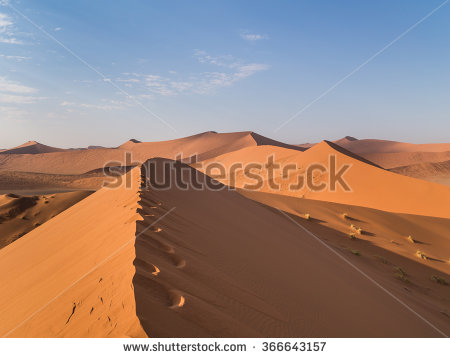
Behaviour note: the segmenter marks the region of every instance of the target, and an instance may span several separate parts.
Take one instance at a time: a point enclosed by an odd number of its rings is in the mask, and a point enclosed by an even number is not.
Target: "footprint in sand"
[[[142,260],[136,258],[134,262],[134,265],[139,268],[146,272],[147,272],[154,276],[158,276],[160,272],[160,269],[155,265]]]
[[[172,304],[170,307],[171,309],[175,309],[181,307],[183,307],[185,303],[185,298],[179,291],[175,290],[171,289],[173,290],[169,290],[169,296]]]
[[[186,265],[186,260],[175,254],[172,254],[172,258],[174,265],[178,268],[184,268]]]
[[[184,268],[186,265],[186,260],[184,259],[180,256],[176,254],[175,255],[175,251],[174,247],[161,241],[161,240],[152,237],[152,241],[156,243],[162,251],[163,251],[167,254],[168,254],[174,265],[178,268]],[[151,231],[156,233],[162,231],[162,229],[158,227],[150,227]]]

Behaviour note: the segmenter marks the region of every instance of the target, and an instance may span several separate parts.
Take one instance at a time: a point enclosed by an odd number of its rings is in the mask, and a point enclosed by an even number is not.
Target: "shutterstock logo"
[[[345,177],[352,165],[351,163],[338,163],[338,157],[333,154],[329,155],[325,163],[319,162],[309,163],[305,166],[296,162],[279,161],[273,154],[261,161],[252,161],[248,162],[238,161],[225,164],[219,161],[197,161],[196,155],[184,160],[182,154],[178,154],[175,160],[160,158],[150,159],[144,163],[132,161],[132,153],[125,153],[125,162],[109,162],[105,164],[103,171],[106,178],[104,184],[109,188],[116,188],[125,184],[126,188],[131,188],[131,176],[128,170],[137,166],[142,166],[143,186],[148,189],[161,190],[167,190],[174,188],[181,190],[234,190],[238,188],[249,190],[260,190],[274,192],[280,191],[299,192],[303,191],[320,192],[324,191],[335,192],[339,190],[346,192],[352,192],[351,187]]]
[[[276,191],[287,190],[293,192],[301,191],[306,189],[315,192],[326,191],[336,192],[340,187],[343,192],[352,192],[351,187],[344,177],[353,164],[347,163],[338,165],[337,160],[337,156],[332,154],[328,158],[327,164],[319,163],[309,163],[304,170],[297,162],[285,162],[281,163],[275,159],[275,155],[270,155],[262,162],[235,162],[226,166],[219,162],[211,162],[204,164],[201,162],[193,165],[198,169],[210,177],[226,183],[231,188],[239,187],[248,190],[256,190],[267,189],[270,191]]]

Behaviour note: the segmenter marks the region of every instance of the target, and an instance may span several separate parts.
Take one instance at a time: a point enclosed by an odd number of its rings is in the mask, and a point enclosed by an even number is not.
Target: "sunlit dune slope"
[[[132,281],[135,272],[133,261],[135,257],[134,240],[136,229],[136,221],[141,217],[137,213],[139,194],[140,170],[137,168],[129,173],[131,189],[127,189],[123,186],[115,190],[105,188],[93,194],[0,251],[0,271],[9,274],[0,276],[0,336],[23,337],[95,337],[140,336],[144,335],[135,313],[135,302]]]

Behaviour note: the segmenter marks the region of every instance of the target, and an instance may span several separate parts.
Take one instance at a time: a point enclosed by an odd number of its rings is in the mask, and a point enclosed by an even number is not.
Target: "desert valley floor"
[[[370,139],[360,140],[350,137],[317,143],[287,144],[250,132],[223,133],[207,132],[184,138],[161,142],[142,142],[131,140],[115,148],[94,147],[75,149],[61,149],[33,142],[0,151],[0,337],[442,337],[450,334],[450,144],[414,144]],[[350,168],[344,177],[352,190],[290,190],[290,185],[312,164],[327,164],[330,156]],[[245,170],[231,176],[233,164],[265,163],[267,156],[273,156],[275,167],[295,163],[298,169],[275,177],[268,166],[256,169],[263,181],[257,190],[248,190]],[[225,167],[225,175],[219,177],[204,170],[209,163]],[[164,176],[169,178],[169,187],[158,189],[157,184]],[[276,191],[270,184],[275,179],[283,183]],[[313,180],[327,182],[327,176],[317,175]],[[183,189],[176,184],[181,180],[190,183]],[[190,181],[193,177],[197,179],[200,189]]]

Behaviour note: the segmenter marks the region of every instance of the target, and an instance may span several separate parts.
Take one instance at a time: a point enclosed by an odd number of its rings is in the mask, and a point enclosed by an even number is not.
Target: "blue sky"
[[[171,139],[210,130],[221,132],[249,130],[290,143],[335,139],[348,135],[360,138],[379,138],[415,142],[450,142],[450,1],[353,75],[277,131],[282,124],[443,2],[434,0],[412,1],[408,0],[352,1],[348,0],[258,1],[170,1],[116,0],[112,1],[0,0],[0,148],[12,147],[31,139],[55,146],[117,145],[131,138],[149,141]]]

